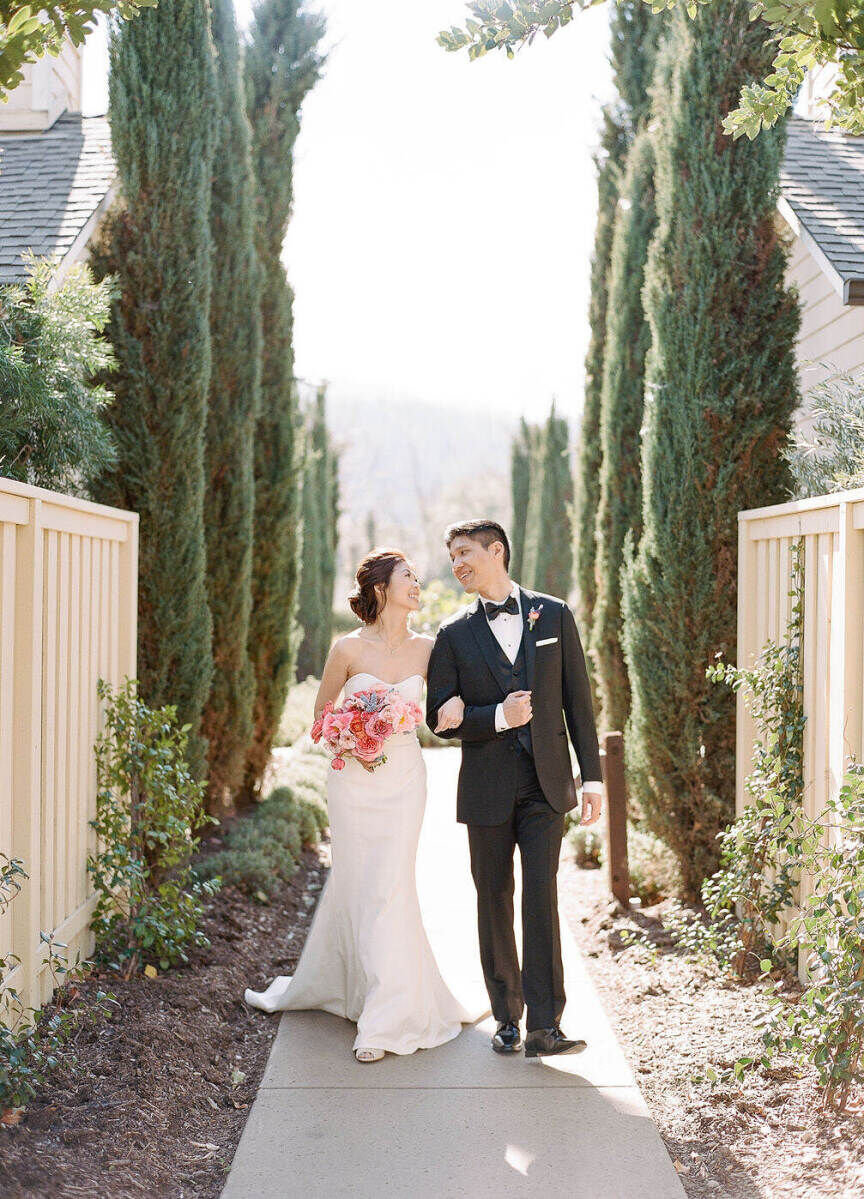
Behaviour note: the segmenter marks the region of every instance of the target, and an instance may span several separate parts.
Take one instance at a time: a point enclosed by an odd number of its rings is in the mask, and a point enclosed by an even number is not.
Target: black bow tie
[[[520,609],[519,604],[515,596],[511,595],[502,603],[498,604],[491,602],[484,604],[486,614],[489,621],[494,620],[500,613],[505,612],[512,614],[518,614]]]

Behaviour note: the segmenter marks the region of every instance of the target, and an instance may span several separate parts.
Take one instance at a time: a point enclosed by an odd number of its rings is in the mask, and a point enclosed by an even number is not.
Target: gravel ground
[[[572,860],[563,860],[559,879],[561,906],[585,958],[590,973],[690,1199],[864,1199],[864,1095],[855,1096],[852,1111],[842,1117],[821,1112],[820,1093],[814,1073],[780,1061],[768,1072],[760,1071],[733,1088],[693,1082],[709,1066],[728,1066],[760,1044],[752,1022],[768,1006],[761,986],[733,983],[703,970],[670,950],[661,925],[664,903],[633,916],[617,913],[605,888],[603,870],[579,868]],[[621,944],[622,929],[641,927],[659,944],[657,954]]]
[[[113,993],[119,1002],[114,1016],[81,1024],[74,1041],[77,1065],[66,1047],[59,1067],[16,1123],[0,1123],[0,1195],[5,1199],[35,1199],[164,1197],[170,1199],[215,1199],[220,1194],[275,1035],[278,1017],[247,1009],[242,997],[246,985],[259,990],[274,975],[293,971],[326,873],[327,847],[306,851],[298,874],[265,906],[228,887],[209,900],[203,927],[211,946],[193,951],[189,965],[149,979],[142,976],[125,983],[115,975],[89,979],[81,987],[74,1006],[86,1009],[99,985]]]
[[[0,1195],[5,1199],[62,1199],[66,1197],[208,1199],[218,1198],[269,1053],[279,1019],[247,1010],[241,998],[244,986],[259,988],[277,973],[290,973],[297,960],[326,870],[328,847],[307,852],[298,875],[267,905],[260,905],[229,887],[210,900],[205,925],[211,947],[196,951],[189,966],[149,980],[91,979],[74,1002],[85,1007],[99,985],[110,989],[120,1003],[113,1018],[83,1024],[75,1040],[77,1068],[67,1058],[17,1123],[0,1124]],[[743,986],[711,975],[671,951],[662,930],[663,903],[632,916],[616,913],[608,900],[602,872],[564,860],[560,872],[560,903],[690,1199],[864,1199],[864,1095],[844,1118],[822,1114],[815,1075],[782,1062],[733,1089],[693,1082],[707,1065],[725,1066],[758,1044],[752,1022],[767,1006],[759,985]],[[642,927],[659,947],[656,955],[622,945],[621,934],[626,927]]]

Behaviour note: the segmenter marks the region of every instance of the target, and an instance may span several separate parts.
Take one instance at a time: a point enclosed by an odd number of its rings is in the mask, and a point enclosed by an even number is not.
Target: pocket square
[[[546,645],[553,644],[558,642],[558,637],[553,637],[540,640],[536,641],[536,646],[538,647]]]

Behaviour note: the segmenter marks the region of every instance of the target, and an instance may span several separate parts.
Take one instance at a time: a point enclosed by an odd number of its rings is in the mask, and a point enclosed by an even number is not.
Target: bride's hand
[[[450,729],[456,729],[461,725],[464,715],[465,706],[461,696],[453,696],[438,709],[438,718],[435,730],[436,733]]]

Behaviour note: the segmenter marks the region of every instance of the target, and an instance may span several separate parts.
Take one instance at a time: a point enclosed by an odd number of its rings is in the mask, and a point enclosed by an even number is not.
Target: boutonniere
[[[528,623],[529,631],[533,631],[534,626],[539,618],[544,606],[541,604],[537,607],[532,607],[529,611],[527,619]]]

